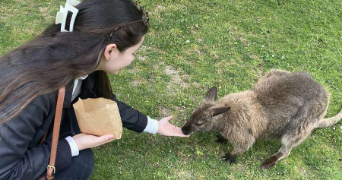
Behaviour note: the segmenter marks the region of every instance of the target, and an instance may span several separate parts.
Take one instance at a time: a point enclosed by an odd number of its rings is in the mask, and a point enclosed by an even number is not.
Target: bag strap
[[[47,172],[46,179],[51,180],[53,180],[56,169],[55,168],[55,164],[57,149],[58,142],[60,129],[61,120],[63,107],[64,100],[65,94],[65,86],[64,86],[59,89],[59,90],[56,108],[56,110],[54,122],[52,140],[51,149],[50,162],[48,166],[47,167]]]

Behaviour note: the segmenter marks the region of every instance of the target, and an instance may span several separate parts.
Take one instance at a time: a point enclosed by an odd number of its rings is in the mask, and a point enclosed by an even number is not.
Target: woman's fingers
[[[114,135],[110,134],[106,134],[108,135],[104,135],[99,137],[101,140],[102,141],[106,141],[114,139]]]
[[[80,151],[81,150],[95,147],[105,144],[114,140],[114,136],[111,134],[104,135],[99,137],[99,136],[90,135],[82,133],[74,136],[73,137]]]
[[[173,117],[174,116],[170,116],[165,118],[166,121],[170,121]]]
[[[181,128],[177,127],[176,128],[174,134],[174,136],[183,137],[188,137],[191,135],[185,135],[181,130]]]
[[[106,134],[108,135],[99,136],[101,137],[96,137],[97,145],[97,146],[105,144],[114,140],[114,135],[110,134]]]
[[[172,116],[168,116],[170,117],[166,117],[160,120],[158,124],[159,125],[158,129],[158,133],[159,133],[165,136],[172,136],[185,137],[189,137],[189,135],[184,135],[180,128],[168,122],[174,117]]]

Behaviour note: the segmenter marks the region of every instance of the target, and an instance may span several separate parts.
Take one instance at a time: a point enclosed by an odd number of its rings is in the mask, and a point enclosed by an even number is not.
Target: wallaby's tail
[[[319,123],[317,127],[318,128],[323,128],[331,126],[339,122],[342,118],[342,108],[341,110],[338,114],[333,117],[322,119]]]

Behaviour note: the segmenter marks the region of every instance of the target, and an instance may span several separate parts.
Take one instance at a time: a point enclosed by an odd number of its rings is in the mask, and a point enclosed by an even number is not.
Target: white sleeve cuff
[[[71,149],[72,157],[80,155],[79,154],[79,150],[77,145],[74,139],[70,136],[69,136],[65,138],[69,144]]]
[[[149,117],[148,115],[147,118],[147,125],[144,130],[144,132],[147,132],[152,134],[156,134],[158,131],[158,121]]]

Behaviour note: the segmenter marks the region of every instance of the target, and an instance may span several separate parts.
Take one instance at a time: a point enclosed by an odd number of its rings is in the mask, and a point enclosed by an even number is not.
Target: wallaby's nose
[[[189,133],[189,131],[183,127],[181,130],[182,130],[183,134],[188,135]]]

